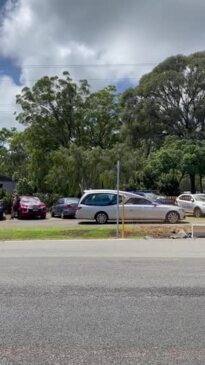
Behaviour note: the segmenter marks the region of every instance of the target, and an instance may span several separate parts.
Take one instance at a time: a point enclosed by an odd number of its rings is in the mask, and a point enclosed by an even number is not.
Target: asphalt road
[[[0,365],[12,364],[63,365],[109,365],[113,364],[122,365],[131,364],[136,365],[180,365],[185,364],[196,365],[205,363],[205,240],[138,240],[60,241],[12,242],[0,243]]]

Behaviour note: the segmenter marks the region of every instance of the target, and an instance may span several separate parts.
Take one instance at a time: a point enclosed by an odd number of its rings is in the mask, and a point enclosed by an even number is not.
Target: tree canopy
[[[17,97],[17,103],[22,111],[16,115],[17,121],[24,126],[24,131],[0,129],[0,165],[1,173],[16,179],[20,190],[31,189],[35,191],[78,195],[86,188],[116,188],[116,160],[121,160],[121,188],[141,188],[156,189],[169,194],[178,194],[182,186],[188,186],[187,176],[191,191],[203,190],[203,179],[205,172],[205,52],[199,52],[188,56],[179,55],[168,58],[142,77],[138,85],[119,94],[114,86],[107,86],[101,90],[93,91],[86,80],[75,83],[68,72],[64,72],[62,76],[44,77],[38,80],[31,88],[25,87]]]

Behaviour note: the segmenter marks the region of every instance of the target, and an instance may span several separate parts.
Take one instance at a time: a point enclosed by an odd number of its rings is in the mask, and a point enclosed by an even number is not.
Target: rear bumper
[[[76,213],[76,209],[64,209],[63,212],[64,216],[70,217],[68,216],[75,217]]]

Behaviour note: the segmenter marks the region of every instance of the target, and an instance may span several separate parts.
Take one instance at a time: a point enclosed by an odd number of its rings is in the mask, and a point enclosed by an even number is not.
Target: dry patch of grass
[[[131,237],[129,238],[135,237],[135,235],[140,233],[143,237],[150,236],[156,238],[167,238],[183,230],[187,233],[191,233],[191,226],[186,224],[186,225],[181,224],[179,225],[173,225],[163,224],[159,225],[155,224],[146,224],[148,225],[143,225],[125,226],[125,237]]]

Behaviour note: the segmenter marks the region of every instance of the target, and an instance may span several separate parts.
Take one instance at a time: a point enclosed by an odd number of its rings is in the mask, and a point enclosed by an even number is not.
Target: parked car
[[[125,221],[166,221],[170,223],[176,223],[186,217],[183,209],[175,206],[166,205],[157,203],[145,198],[142,196],[127,192],[120,191],[120,200],[119,211],[120,221],[122,218],[122,200],[124,196],[124,205]],[[117,214],[117,190],[90,190],[85,192],[80,201],[76,213],[76,217],[79,219],[93,220],[102,225],[108,221],[115,221]]]
[[[192,214],[196,217],[200,217],[204,215],[205,213],[205,194],[197,194],[183,193],[185,194],[181,194],[176,200],[176,204],[184,209],[186,213],[191,214]]]
[[[38,197],[30,196],[20,196],[19,199],[18,205],[14,213],[14,216],[20,219],[22,218],[31,217],[40,217],[41,219],[45,219],[46,217],[46,206],[43,202],[42,203]]]
[[[64,197],[59,199],[53,204],[53,205],[51,209],[51,216],[53,217],[57,216],[58,217],[64,218],[69,217],[75,217],[76,210],[79,202],[79,199],[74,197]]]
[[[147,198],[160,204],[160,203],[163,204],[174,205],[176,200],[176,197],[172,196],[164,196],[159,193],[160,192],[149,190],[133,190],[132,193],[143,196]]]
[[[0,220],[3,220],[4,216],[4,205],[2,201],[0,201]]]

